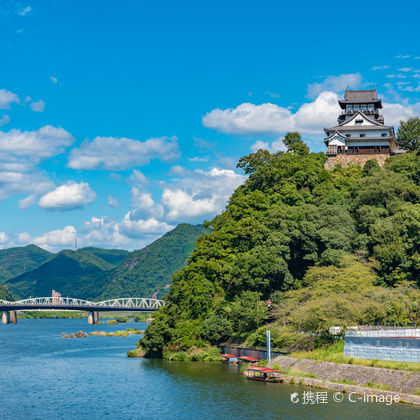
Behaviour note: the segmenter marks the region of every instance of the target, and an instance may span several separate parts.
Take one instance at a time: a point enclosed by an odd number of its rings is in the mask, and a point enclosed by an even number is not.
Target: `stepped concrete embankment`
[[[313,374],[317,378],[303,378],[299,383],[312,386],[317,386],[334,390],[341,389],[345,389],[349,392],[357,392],[394,393],[400,395],[403,401],[420,405],[420,396],[414,395],[415,391],[420,389],[420,373],[401,370],[346,364],[334,363],[308,359],[299,359],[287,356],[280,356],[273,359],[267,366],[280,365],[283,370],[301,371],[306,373]],[[363,387],[369,383],[379,384],[388,388],[388,390],[382,390]],[[341,381],[350,381],[355,384],[336,383]],[[296,378],[298,375],[291,375]]]

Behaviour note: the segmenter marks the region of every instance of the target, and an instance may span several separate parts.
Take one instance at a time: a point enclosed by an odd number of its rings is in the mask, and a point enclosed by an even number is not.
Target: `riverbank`
[[[361,394],[372,393],[376,395],[399,395],[402,401],[420,406],[420,373],[408,371],[385,368],[336,363],[307,359],[299,359],[295,357],[284,356],[280,356],[273,359],[268,366],[285,372],[285,378],[287,382],[300,384],[328,389],[341,392],[355,392]]]

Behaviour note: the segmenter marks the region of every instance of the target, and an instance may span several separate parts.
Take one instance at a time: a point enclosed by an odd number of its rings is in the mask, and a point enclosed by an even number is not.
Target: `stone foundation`
[[[363,166],[368,160],[375,159],[377,160],[379,165],[384,166],[386,159],[391,156],[388,154],[369,154],[367,155],[338,155],[329,157],[325,164],[325,168],[329,169],[333,169],[337,164],[341,164],[344,168],[345,167],[351,164],[357,164]]]

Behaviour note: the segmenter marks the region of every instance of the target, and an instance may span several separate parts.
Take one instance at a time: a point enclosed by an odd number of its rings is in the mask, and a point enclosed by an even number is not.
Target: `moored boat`
[[[256,380],[266,382],[271,382],[276,383],[285,381],[282,375],[282,372],[277,370],[265,367],[252,366],[246,369],[245,374],[246,378],[252,380]]]

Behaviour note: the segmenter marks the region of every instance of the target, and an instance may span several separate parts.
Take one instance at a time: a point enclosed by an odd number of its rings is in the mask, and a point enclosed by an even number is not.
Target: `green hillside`
[[[4,285],[0,285],[0,300],[13,301],[15,300],[13,295],[8,291]]]
[[[106,280],[107,285],[100,297],[102,299],[106,299],[116,297],[128,297],[132,296],[141,297],[151,297],[155,291],[159,291],[159,297],[163,297],[167,293],[173,274],[183,267],[194,248],[197,238],[206,232],[206,228],[202,225],[181,224],[148,246],[140,250],[130,253],[119,267],[109,273]]]
[[[0,284],[4,284],[8,280],[25,272],[30,271],[36,268],[52,256],[53,254],[35,245],[30,245],[23,247],[17,247],[0,250]]]
[[[420,156],[414,152],[390,157],[381,169],[376,160],[369,160],[362,169],[358,164],[327,171],[324,166],[327,157],[322,153],[311,153],[296,133],[289,133],[284,139],[289,151],[274,154],[261,150],[241,158],[238,165],[250,178],[232,194],[225,210],[207,224],[213,231],[199,238],[187,265],[174,276],[172,288],[166,299],[167,305],[158,311],[139,344],[146,356],[165,356],[167,351],[181,351],[218,344],[226,340],[253,345],[264,345],[265,329],[270,328],[274,347],[293,349],[309,349],[322,343],[331,326],[376,323],[394,323],[398,325],[420,323]]]
[[[118,249],[108,249],[93,247],[86,247],[78,250],[78,252],[87,252],[94,255],[115,267],[119,265],[129,253],[129,251]]]
[[[7,285],[10,291],[17,296],[23,298],[31,296],[50,296],[53,289],[57,290],[64,296],[86,299],[93,299],[97,297],[103,288],[106,276],[106,272],[115,267],[111,264],[89,252],[64,250],[58,253],[52,258],[33,270],[16,277],[8,281]]]

